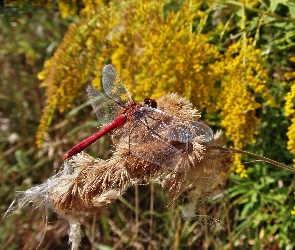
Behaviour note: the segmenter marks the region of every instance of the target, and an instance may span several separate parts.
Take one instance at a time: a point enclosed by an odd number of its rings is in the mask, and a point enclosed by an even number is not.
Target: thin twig
[[[151,240],[150,239],[149,249],[152,249],[152,245],[151,244],[152,240],[153,226],[153,222],[154,206],[154,183],[152,180],[150,187],[150,212],[149,227],[150,227],[149,231],[149,235]]]
[[[139,226],[139,194],[138,185],[135,185],[135,230],[134,234],[135,240],[136,240],[138,236]]]
[[[242,150],[238,149],[229,148],[225,148],[217,146],[211,146],[211,148],[215,148],[220,150],[223,151],[234,153],[237,153],[249,155],[262,160],[268,163],[278,167],[292,172],[295,173],[295,168],[290,167],[281,163],[271,159],[257,154]]]
[[[280,21],[289,22],[294,22],[294,19],[283,17],[279,15],[278,15],[273,12],[266,11],[251,7],[250,5],[245,5],[242,3],[230,0],[226,1],[218,1],[219,5],[220,4],[237,7],[242,8],[243,5],[246,7],[244,8],[248,11],[254,12],[257,13],[268,16],[272,17]]]
[[[92,226],[91,233],[91,250],[95,250],[95,246],[94,244],[95,240],[95,236],[96,220],[97,215],[96,212],[93,216]]]

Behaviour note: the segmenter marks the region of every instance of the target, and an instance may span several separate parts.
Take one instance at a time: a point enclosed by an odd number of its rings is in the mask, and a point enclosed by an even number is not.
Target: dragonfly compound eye
[[[155,99],[147,98],[145,99],[144,100],[144,105],[146,105],[153,108],[157,108],[157,103]]]

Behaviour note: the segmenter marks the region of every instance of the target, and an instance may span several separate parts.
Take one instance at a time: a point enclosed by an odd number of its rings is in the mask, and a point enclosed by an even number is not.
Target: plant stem
[[[225,148],[217,146],[211,146],[211,148],[215,148],[220,150],[223,151],[234,153],[237,153],[249,155],[262,160],[268,163],[278,167],[292,172],[295,173],[295,168],[290,167],[281,163],[271,159],[257,154],[242,150],[238,149],[229,148]]]

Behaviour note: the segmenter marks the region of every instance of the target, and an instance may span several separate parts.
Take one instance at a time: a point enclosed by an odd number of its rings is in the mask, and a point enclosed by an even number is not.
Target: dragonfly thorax
[[[125,115],[128,118],[126,119],[131,119],[129,118],[133,117],[134,112],[136,112],[139,108],[143,107],[143,105],[139,103],[135,102],[130,102],[126,107],[122,109],[121,114]]]

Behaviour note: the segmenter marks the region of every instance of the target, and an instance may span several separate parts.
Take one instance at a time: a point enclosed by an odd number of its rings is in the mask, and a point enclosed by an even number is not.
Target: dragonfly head
[[[145,98],[143,103],[145,103],[143,104],[152,108],[157,108],[157,103],[155,99],[147,98]]]

